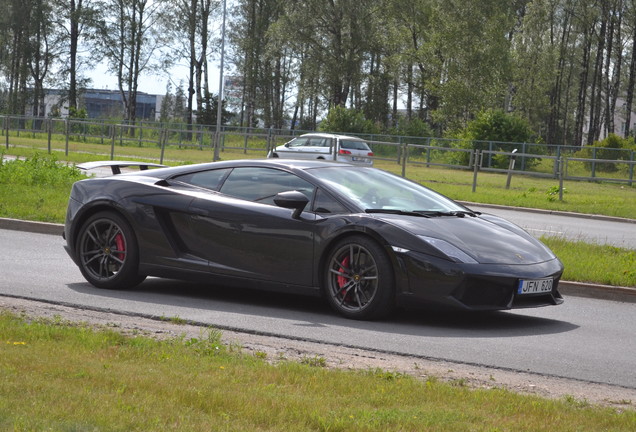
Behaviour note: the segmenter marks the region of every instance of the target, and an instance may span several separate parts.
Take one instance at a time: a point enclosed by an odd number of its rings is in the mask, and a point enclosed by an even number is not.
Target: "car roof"
[[[118,175],[118,176],[140,176],[166,179],[181,174],[212,169],[244,167],[246,166],[255,167],[271,167],[303,170],[316,167],[355,167],[355,165],[341,162],[320,160],[306,160],[284,159],[270,158],[272,159],[248,159],[224,161],[202,163],[172,167],[152,169],[144,171]]]
[[[305,137],[309,136],[327,138],[334,138],[351,140],[364,141],[364,140],[358,137],[338,134],[326,133],[314,132],[316,133],[308,133],[298,136],[301,137]]]

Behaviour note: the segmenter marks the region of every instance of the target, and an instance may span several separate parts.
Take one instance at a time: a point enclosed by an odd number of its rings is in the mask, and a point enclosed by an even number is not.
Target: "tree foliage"
[[[316,129],[321,120],[343,119],[343,113],[362,115],[376,130],[399,131],[405,124],[423,122],[422,132],[441,136],[454,134],[485,113],[511,114],[526,121],[533,135],[550,144],[589,145],[612,133],[622,136],[633,134],[636,115],[632,118],[636,77],[636,0],[306,0],[237,0],[230,3],[227,41],[229,64],[225,71],[240,83],[240,103],[232,103],[240,125]],[[82,81],[81,69],[105,58],[120,84],[127,119],[134,121],[134,103],[140,77],[179,63],[187,65],[185,121],[192,123],[194,114],[206,119],[211,109],[210,64],[219,46],[220,0],[0,0],[5,12],[0,18],[0,76],[2,83],[0,106],[8,113],[40,113],[43,87],[54,84],[53,76],[62,77],[72,107]],[[82,57],[79,47],[92,50]],[[348,119],[353,127],[360,127],[353,117]]]
[[[636,145],[634,137],[623,138],[615,134],[609,134],[605,139],[595,142],[590,146],[580,151],[579,156],[587,158],[592,157],[596,159],[607,160],[608,162],[594,162],[594,169],[605,172],[614,172],[618,170],[619,166],[617,162],[609,162],[619,160],[631,160],[631,151],[636,151]],[[588,169],[592,167],[592,163],[585,163]]]
[[[522,143],[531,141],[533,133],[527,121],[519,116],[511,114],[507,114],[501,110],[488,110],[478,113],[474,120],[470,121],[465,129],[468,138],[473,140]]]
[[[321,122],[319,129],[326,132],[357,133],[376,133],[379,131],[374,126],[373,122],[367,120],[362,112],[354,109],[348,109],[339,105],[332,108],[327,115],[323,122]]]

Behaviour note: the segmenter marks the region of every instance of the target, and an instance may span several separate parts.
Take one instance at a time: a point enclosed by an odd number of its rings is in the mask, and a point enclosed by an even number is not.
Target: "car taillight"
[[[368,155],[369,156],[371,157],[375,155],[374,154],[373,152],[369,152]]]
[[[349,155],[352,153],[349,151],[344,149],[340,149],[339,152],[339,154],[344,155]]]

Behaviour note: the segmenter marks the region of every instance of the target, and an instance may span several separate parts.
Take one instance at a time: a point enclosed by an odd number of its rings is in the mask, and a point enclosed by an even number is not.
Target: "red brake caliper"
[[[121,252],[117,254],[117,258],[123,261],[123,260],[125,256],[125,244],[123,236],[121,233],[117,233],[115,237],[115,241],[117,249],[117,250]]]
[[[338,271],[343,273],[345,272],[345,268],[348,267],[349,263],[349,258],[347,255],[341,262],[341,266]],[[346,285],[347,281],[347,279],[343,276],[337,276],[337,280],[338,286],[342,289]],[[342,290],[341,294],[344,294],[345,292],[346,291]]]

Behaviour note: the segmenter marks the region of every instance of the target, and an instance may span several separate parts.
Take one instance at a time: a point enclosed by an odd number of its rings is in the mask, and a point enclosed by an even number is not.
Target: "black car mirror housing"
[[[302,193],[298,191],[286,191],[277,194],[274,198],[274,202],[277,206],[294,210],[292,217],[296,219],[300,218],[301,213],[309,202],[309,199]]]

